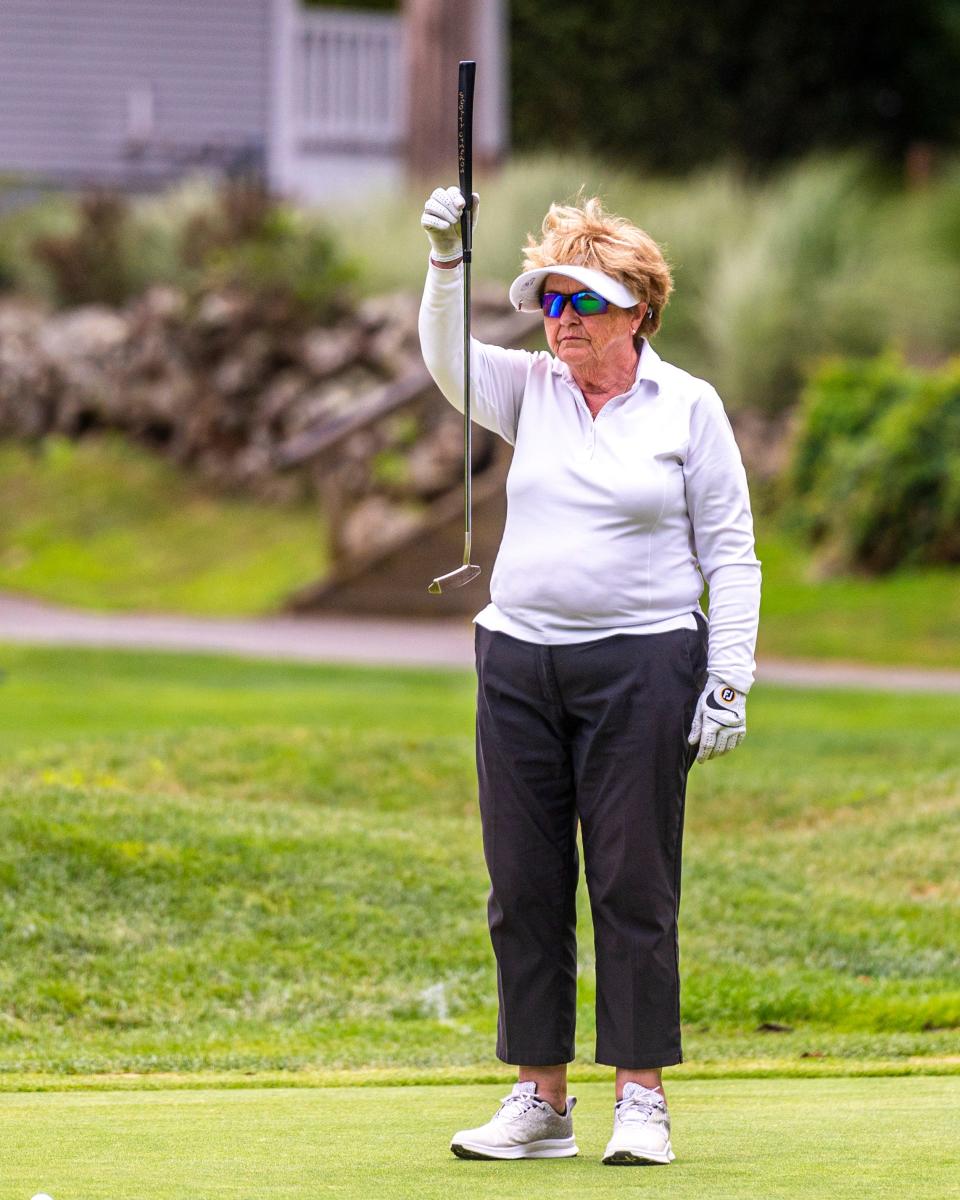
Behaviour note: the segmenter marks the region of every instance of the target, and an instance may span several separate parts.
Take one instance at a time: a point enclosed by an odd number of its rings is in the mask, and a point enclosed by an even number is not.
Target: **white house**
[[[301,7],[298,0],[0,0],[0,174],[60,186],[110,185],[133,189],[154,187],[200,168],[261,171],[275,192],[318,202],[370,181],[390,187],[402,178],[411,96],[416,101],[402,14]],[[465,33],[468,53],[480,61],[474,143],[479,156],[500,158],[507,142],[505,0],[479,0],[474,9],[474,28]]]

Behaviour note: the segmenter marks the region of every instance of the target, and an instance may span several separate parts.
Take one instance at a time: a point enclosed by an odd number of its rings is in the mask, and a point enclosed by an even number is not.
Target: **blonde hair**
[[[670,268],[660,248],[650,235],[626,219],[604,211],[598,196],[581,201],[579,196],[575,205],[552,204],[542,223],[542,237],[539,242],[530,234],[523,250],[523,271],[551,266],[575,265],[596,269],[618,280],[652,309],[652,313],[645,316],[637,335],[652,337],[660,329],[662,312],[674,287]]]

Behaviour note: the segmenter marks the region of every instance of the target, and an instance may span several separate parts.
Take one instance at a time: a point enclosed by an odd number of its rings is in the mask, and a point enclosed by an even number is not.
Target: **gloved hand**
[[[725,683],[715,675],[709,674],[704,690],[698,700],[694,718],[688,740],[690,744],[700,743],[696,761],[701,763],[724,754],[738,746],[746,734],[745,710],[746,696]]]
[[[436,188],[426,202],[421,222],[432,244],[432,257],[437,261],[449,261],[460,257],[462,250],[460,218],[465,205],[465,201],[458,187]],[[477,224],[479,201],[479,194],[474,191],[472,198],[473,228]]]

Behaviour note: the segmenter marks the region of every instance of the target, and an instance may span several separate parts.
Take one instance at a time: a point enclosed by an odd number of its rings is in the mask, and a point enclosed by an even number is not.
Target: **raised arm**
[[[428,201],[421,221],[430,238],[432,250],[419,316],[419,334],[424,362],[444,396],[459,411],[463,412],[463,277],[460,255],[459,217],[465,203],[458,188],[435,189]],[[487,345],[471,338],[471,413],[476,422],[498,434],[511,444],[515,442],[522,398],[533,356],[530,352]],[[474,193],[474,213],[480,198]]]

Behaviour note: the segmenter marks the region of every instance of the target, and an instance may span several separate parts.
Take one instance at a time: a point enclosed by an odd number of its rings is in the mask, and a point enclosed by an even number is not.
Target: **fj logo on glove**
[[[745,694],[714,676],[708,675],[707,684],[699,698],[688,740],[690,744],[700,743],[696,762],[703,762],[727,753],[739,745],[746,733],[745,709]]]

